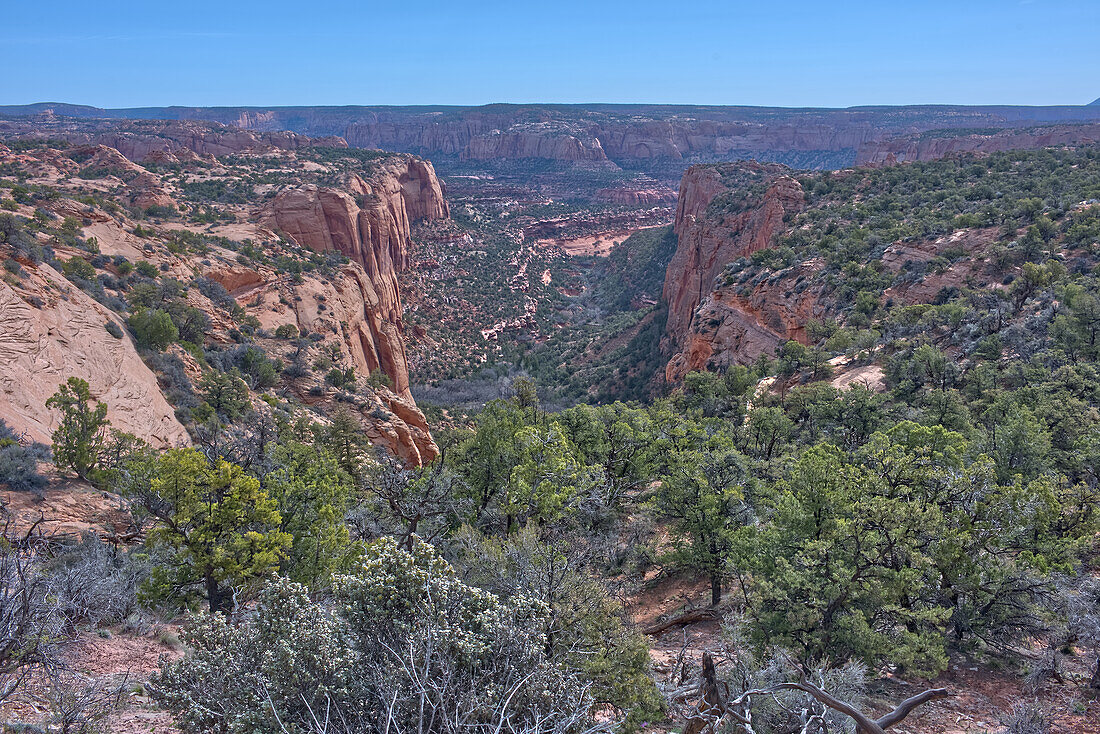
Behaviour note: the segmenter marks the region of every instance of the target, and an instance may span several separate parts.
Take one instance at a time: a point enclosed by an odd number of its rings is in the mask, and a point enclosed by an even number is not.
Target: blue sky
[[[157,105],[481,104],[492,102],[619,102],[833,106],[921,103],[1010,104],[1081,104],[1100,97],[1100,0],[1022,0],[958,2],[729,1],[693,0],[616,2],[582,1],[530,2],[395,0],[389,2],[247,1],[144,2],[15,0],[5,3],[0,38],[6,68],[0,82],[0,104],[60,101],[109,107]]]

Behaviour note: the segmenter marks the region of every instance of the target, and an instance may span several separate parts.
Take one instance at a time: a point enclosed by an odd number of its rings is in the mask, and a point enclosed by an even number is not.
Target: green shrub
[[[129,319],[129,326],[140,346],[158,351],[162,351],[179,339],[179,330],[173,322],[171,317],[166,311],[159,309],[142,308],[135,312]]]
[[[159,271],[153,264],[145,260],[140,260],[135,265],[137,272],[142,275],[149,278],[155,278],[159,277]]]
[[[78,278],[86,280],[91,280],[95,278],[96,274],[95,268],[87,261],[80,257],[73,257],[62,264],[62,270],[66,277],[73,278]]]

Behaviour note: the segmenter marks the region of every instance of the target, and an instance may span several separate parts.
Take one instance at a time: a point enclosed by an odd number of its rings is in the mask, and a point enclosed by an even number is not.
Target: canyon
[[[414,404],[409,385],[397,274],[409,266],[411,222],[449,217],[443,186],[429,163],[408,155],[383,156],[348,170],[296,157],[304,148],[347,149],[293,135],[255,135],[206,123],[168,124],[136,135],[129,125],[91,135],[69,129],[53,139],[72,139],[73,146],[15,151],[0,145],[0,166],[23,171],[30,190],[49,195],[37,207],[43,222],[62,220],[92,245],[98,282],[112,284],[121,276],[118,263],[128,259],[144,261],[182,284],[197,278],[220,284],[229,302],[266,330],[293,326],[294,333],[322,335],[363,378],[378,372],[387,383],[368,391],[357,411],[367,437],[413,466],[430,461],[437,453],[426,419]],[[18,256],[18,278],[9,273],[0,287],[4,328],[0,344],[0,417],[29,438],[47,442],[58,417],[45,408],[45,401],[69,375],[87,380],[97,398],[107,403],[113,425],[159,447],[189,444],[191,439],[164,396],[155,375],[127,336],[114,337],[103,324],[125,331],[125,321],[105,306],[111,300],[74,286],[52,265]],[[199,204],[190,186],[245,186],[243,177],[252,165],[273,166],[297,171],[260,206],[223,206],[215,200]],[[249,260],[226,247],[265,241],[277,250],[280,238],[290,247],[347,259],[326,277],[308,274],[290,278],[271,265]],[[193,255],[169,243],[190,232],[185,222],[150,227],[113,203],[112,198],[131,208],[185,212],[214,211],[236,223],[207,226],[212,238]],[[214,344],[232,344],[236,326],[205,293],[188,290],[186,304],[208,315]],[[89,255],[42,232],[37,237],[58,256],[85,260]],[[178,177],[157,172],[168,157],[187,172]],[[29,202],[11,207],[16,215],[31,216],[37,209]],[[220,157],[231,153],[249,159],[233,168]],[[189,365],[191,357],[174,347],[169,351]],[[278,353],[284,347],[266,338],[264,347]],[[300,397],[308,404],[318,402],[303,386]],[[133,159],[103,141],[118,143]],[[135,159],[155,163],[151,170],[139,165]]]

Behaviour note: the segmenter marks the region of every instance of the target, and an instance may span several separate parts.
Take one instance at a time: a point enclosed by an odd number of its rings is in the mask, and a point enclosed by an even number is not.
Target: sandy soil
[[[130,516],[120,507],[118,497],[94,488],[89,484],[53,475],[48,475],[50,483],[41,494],[0,489],[0,503],[10,515],[14,533],[25,533],[37,522],[36,531],[47,537],[77,537],[90,530],[103,537],[126,532],[131,523]]]
[[[83,636],[72,643],[66,651],[70,668],[85,680],[96,681],[106,692],[122,686],[124,691],[119,707],[103,723],[103,731],[115,734],[180,734],[169,714],[157,708],[144,685],[156,670],[162,657],[173,658],[181,654],[176,643],[176,627],[165,625],[153,629],[147,636],[118,632],[106,638],[90,635]],[[45,695],[45,680],[32,679],[22,691],[0,707],[0,721],[14,721],[43,725],[49,720],[49,706]]]
[[[543,247],[560,247],[568,256],[589,256],[606,257],[618,242],[620,243],[636,232],[647,228],[636,228],[629,230],[601,233],[568,239],[542,239],[536,241],[536,246]]]

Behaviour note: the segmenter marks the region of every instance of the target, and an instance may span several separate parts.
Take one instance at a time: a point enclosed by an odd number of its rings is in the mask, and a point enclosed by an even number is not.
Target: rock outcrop
[[[198,252],[172,246],[172,226],[161,228],[161,217],[154,217],[139,236],[125,211],[82,196],[89,189],[128,207],[172,206],[173,177],[154,167],[144,168],[107,145],[31,146],[23,154],[0,148],[0,162],[34,174],[33,183],[59,192],[39,207],[58,215],[49,221],[56,228],[67,217],[89,244],[94,236],[101,258],[90,259],[77,242],[50,241],[61,259],[83,258],[111,290],[122,292],[115,256],[148,261],[162,273],[186,283],[197,275],[226,289],[184,288],[180,297],[209,318],[205,341],[216,349],[236,345],[240,308],[268,331],[254,337],[267,353],[282,361],[323,359],[340,368],[354,367],[357,383],[354,394],[326,386],[325,371],[299,369],[284,385],[323,416],[354,406],[366,436],[412,465],[428,462],[438,454],[425,417],[416,407],[410,392],[397,274],[409,266],[410,221],[448,217],[443,188],[430,163],[405,154],[366,156],[360,161],[341,159],[336,185],[331,169],[317,163],[314,154],[289,152],[242,160],[241,166],[265,171],[273,159],[303,165],[282,171],[282,192],[252,212],[227,204],[232,224],[222,230],[236,241],[262,243],[283,256],[303,261],[298,248],[276,241],[275,229],[308,249],[343,252],[350,261],[291,274],[212,242]],[[80,289],[83,279],[68,280],[48,266],[26,262],[6,275],[0,295],[0,416],[35,440],[47,440],[53,427],[45,401],[70,374],[88,379],[94,394],[109,404],[114,424],[159,446],[188,442],[188,435],[164,397],[179,385],[165,381],[165,394],[133,348],[123,320]],[[163,156],[193,156],[198,168],[231,178],[218,160],[181,147]],[[303,357],[303,345],[272,334],[283,325],[311,335]],[[179,355],[192,382],[200,376],[201,368],[182,350]],[[118,305],[122,296],[100,291],[101,302]],[[16,214],[30,216],[32,206],[15,203]],[[0,259],[25,252],[4,247]],[[382,373],[386,380],[368,379],[371,373]],[[46,244],[49,234],[38,232],[39,241]]]
[[[628,187],[606,188],[600,189],[595,192],[596,201],[617,205],[636,206],[647,206],[676,203],[677,193],[670,188],[655,185],[650,187]]]
[[[727,264],[768,246],[781,228],[785,214],[799,211],[804,203],[803,193],[797,181],[780,173],[781,167],[738,163],[734,168],[719,166],[695,166],[687,170],[682,180],[674,228],[678,239],[678,247],[667,269],[663,297],[669,308],[665,335],[670,346],[676,348],[682,344],[697,309],[705,296],[713,290],[715,279]],[[731,201],[732,211],[707,212],[715,198],[731,190],[723,178],[731,173],[771,181],[759,201]]]
[[[813,318],[822,318],[824,312],[819,285],[796,293],[793,285],[801,280],[813,280],[823,267],[822,261],[807,261],[792,269],[775,282],[765,281],[743,295],[738,285],[722,286],[707,294],[695,313],[679,348],[666,365],[665,378],[668,383],[678,382],[690,371],[709,368],[723,369],[733,364],[750,364],[762,354],[773,355],[777,347],[789,340],[805,341],[806,324]]]
[[[0,418],[31,439],[47,443],[59,420],[57,413],[46,408],[45,403],[70,376],[87,380],[93,395],[108,406],[108,417],[114,427],[138,436],[154,446],[163,447],[190,444],[190,440],[158,386],[157,379],[140,358],[128,336],[116,338],[107,333],[106,324],[113,321],[123,333],[125,328],[118,316],[75,287],[48,265],[23,264],[26,275],[17,288],[0,279]]]
[[[408,463],[417,466],[431,461],[438,453],[425,418],[416,406],[410,394],[405,348],[400,329],[400,312],[386,305],[373,280],[358,262],[350,262],[328,277],[308,276],[295,285],[269,269],[217,267],[206,272],[205,276],[219,283],[235,296],[238,302],[270,332],[283,325],[293,325],[301,333],[311,333],[337,339],[346,364],[354,367],[357,375],[365,377],[378,369],[392,379],[391,387],[375,389],[373,400],[361,408],[363,429],[375,444],[383,446]],[[316,400],[307,394],[301,394],[303,401]]]
[[[471,139],[462,152],[462,158],[478,160],[499,159],[540,159],[577,162],[582,161],[596,162],[608,159],[598,139],[591,136],[580,136],[552,131],[523,128],[505,132],[497,131]]]
[[[728,264],[770,245],[774,236],[783,230],[785,215],[798,212],[804,205],[803,191],[797,181],[782,173],[782,167],[745,163],[722,166],[695,166],[688,169],[682,180],[674,229],[678,239],[677,249],[668,267],[662,295],[669,308],[662,347],[671,358],[666,371],[666,380],[676,382],[692,369],[700,369],[713,360],[726,365],[731,361],[749,362],[784,339],[797,338],[813,308],[810,302],[786,304],[765,289],[756,289],[747,297],[715,281]],[[730,189],[735,179],[740,187],[750,182],[767,187],[755,200]]]
[[[354,174],[341,189],[308,185],[285,190],[277,194],[262,215],[268,224],[302,246],[320,252],[339,251],[361,267],[343,270],[341,279],[333,284],[339,291],[338,301],[347,316],[351,352],[358,366],[367,373],[379,368],[391,378],[396,394],[411,400],[401,327],[402,304],[396,275],[409,266],[410,221],[449,217],[442,186],[429,162],[409,156],[403,156],[378,168],[366,179]],[[310,328],[311,315],[299,319],[299,325]]]

